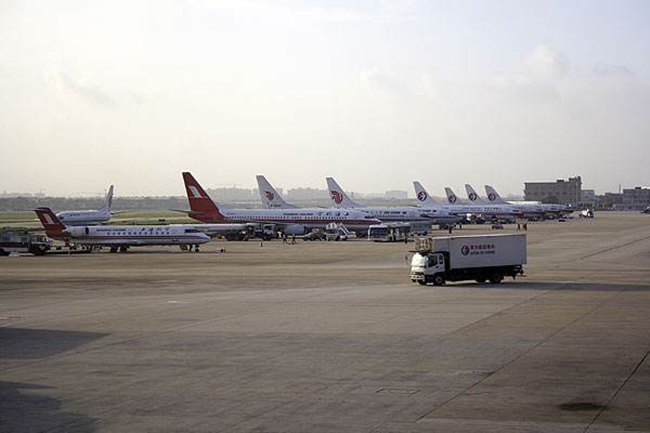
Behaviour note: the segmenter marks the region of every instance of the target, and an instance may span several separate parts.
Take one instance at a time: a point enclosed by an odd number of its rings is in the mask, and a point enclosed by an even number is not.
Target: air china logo
[[[419,193],[418,191],[417,197],[419,201],[425,201],[427,199],[428,195],[425,191],[420,191]]]
[[[264,192],[266,197],[269,201],[273,201],[274,199],[274,193],[270,191],[266,191]]]
[[[330,191],[331,197],[333,201],[337,204],[341,204],[343,199],[342,194],[337,191]]]
[[[489,201],[495,201],[496,199],[496,194],[492,192],[490,192],[487,197],[488,197]]]
[[[452,204],[456,202],[457,201],[457,197],[454,195],[449,195],[448,198],[449,203],[453,203]]]
[[[188,188],[190,191],[194,199],[195,198],[203,198],[197,187],[193,185],[189,185]]]
[[[472,201],[476,201],[477,199],[478,198],[476,193],[475,192],[471,192],[468,196],[471,202]]]
[[[467,256],[469,254],[470,250],[469,246],[465,245],[464,244],[461,248],[461,254],[465,256]]]

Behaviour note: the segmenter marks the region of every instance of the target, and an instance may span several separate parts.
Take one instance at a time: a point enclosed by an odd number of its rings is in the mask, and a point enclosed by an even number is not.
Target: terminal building
[[[622,202],[615,207],[618,209],[623,210],[640,211],[646,209],[650,204],[650,188],[644,188],[639,186],[631,189],[623,189],[622,198]]]
[[[569,204],[575,208],[579,207],[582,201],[582,181],[580,176],[572,177],[567,180],[559,179],[554,182],[525,182],[525,201],[535,201],[551,203]]]

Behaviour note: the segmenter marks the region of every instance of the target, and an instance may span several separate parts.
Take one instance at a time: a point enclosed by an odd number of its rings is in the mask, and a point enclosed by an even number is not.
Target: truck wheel
[[[440,286],[444,285],[445,281],[443,276],[438,274],[433,277],[433,285],[436,286]]]
[[[501,273],[497,272],[495,272],[489,279],[490,283],[495,284],[499,284],[503,280],[503,276]]]
[[[479,277],[481,278],[476,278],[475,281],[480,284],[484,284],[486,282],[486,278],[484,277]]]
[[[419,285],[423,285],[423,286],[427,284],[426,281],[422,280],[417,280],[417,281]]]

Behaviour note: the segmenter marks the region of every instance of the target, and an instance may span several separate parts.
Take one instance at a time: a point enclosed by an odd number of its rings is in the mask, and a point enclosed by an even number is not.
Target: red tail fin
[[[65,237],[63,231],[65,228],[65,226],[52,211],[50,208],[36,208],[35,212],[42,224],[45,229],[47,236],[54,238],[61,238]]]
[[[183,172],[182,174],[191,211],[189,215],[192,218],[205,222],[221,222],[225,221],[225,218],[216,205],[192,175],[190,172]]]

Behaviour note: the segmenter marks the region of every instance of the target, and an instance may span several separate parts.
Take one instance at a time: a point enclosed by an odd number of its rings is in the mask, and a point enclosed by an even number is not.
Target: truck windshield
[[[414,267],[425,267],[426,261],[427,260],[426,256],[423,256],[419,254],[415,254],[412,259],[411,266]]]

